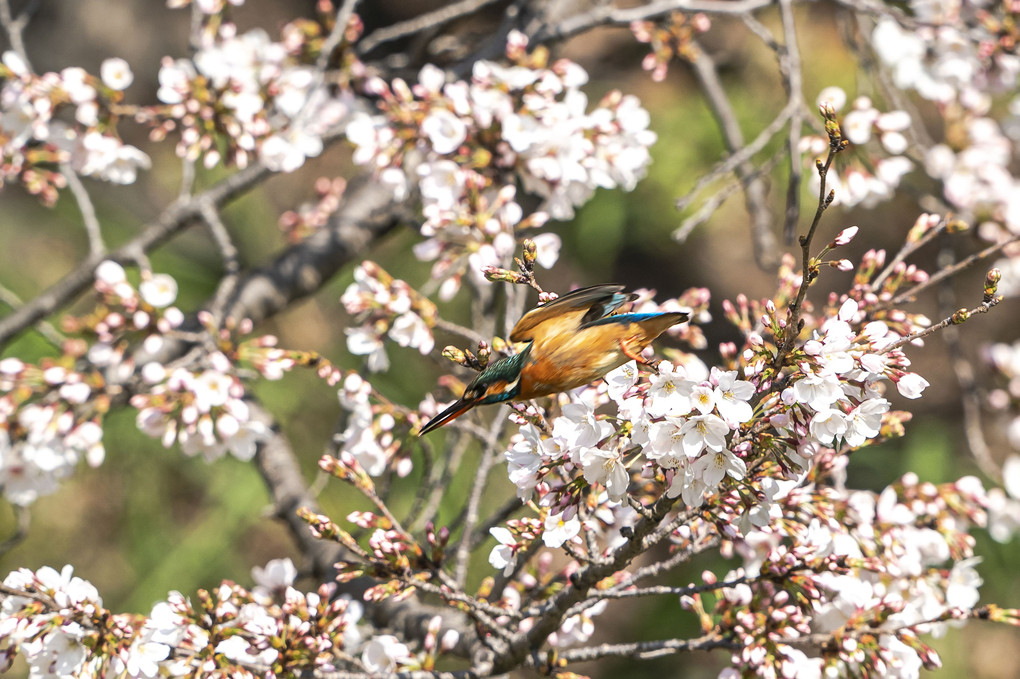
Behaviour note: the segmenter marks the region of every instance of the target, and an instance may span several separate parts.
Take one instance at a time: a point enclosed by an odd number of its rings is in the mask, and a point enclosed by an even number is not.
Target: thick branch
[[[120,261],[131,261],[167,240],[199,218],[203,205],[222,206],[263,181],[271,172],[260,164],[240,171],[187,201],[175,203],[167,208],[156,220],[144,226],[138,236],[123,246],[106,254],[99,252],[92,252],[73,270],[67,274],[58,282],[26,304],[0,320],[0,347],[36,323],[70,302],[93,283],[94,269],[105,259]]]

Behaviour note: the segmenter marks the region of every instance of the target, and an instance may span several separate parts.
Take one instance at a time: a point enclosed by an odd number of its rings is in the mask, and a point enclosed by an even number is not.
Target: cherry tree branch
[[[48,315],[70,303],[93,283],[95,269],[105,258],[117,261],[131,261],[166,241],[200,218],[203,203],[208,203],[217,207],[227,204],[235,198],[258,185],[273,173],[259,163],[238,172],[205,191],[184,202],[178,202],[171,205],[155,220],[143,226],[138,236],[119,248],[108,253],[91,253],[71,271],[51,287],[0,320],[0,347]]]
[[[756,260],[762,269],[772,269],[777,265],[779,256],[776,240],[772,230],[772,219],[767,200],[767,186],[763,177],[756,170],[748,157],[735,165],[735,172],[743,187],[746,208],[751,218],[752,243]],[[693,68],[722,134],[725,146],[731,154],[737,153],[744,145],[743,134],[718,75],[714,61],[701,46],[696,46],[696,55],[691,61]]]
[[[376,30],[359,41],[357,46],[358,54],[363,55],[368,54],[381,44],[401,39],[431,28],[437,27],[476,12],[489,4],[493,4],[498,0],[460,0],[407,20],[394,23],[390,25]]]

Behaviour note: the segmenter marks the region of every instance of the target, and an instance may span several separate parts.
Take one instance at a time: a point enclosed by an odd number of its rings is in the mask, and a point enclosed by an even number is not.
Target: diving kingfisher
[[[638,355],[665,330],[689,319],[687,312],[615,313],[619,307],[636,299],[636,293],[622,293],[623,285],[599,285],[576,290],[528,312],[516,323],[509,338],[514,343],[528,343],[519,353],[499,360],[484,368],[469,384],[460,398],[421,428],[419,436],[438,428],[478,405],[530,399],[565,391],[590,383],[630,360],[644,361]]]

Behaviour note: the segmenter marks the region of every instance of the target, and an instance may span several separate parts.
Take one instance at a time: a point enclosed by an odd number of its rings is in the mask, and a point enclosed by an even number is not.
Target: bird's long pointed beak
[[[421,428],[417,436],[422,436],[433,430],[438,428],[469,410],[477,404],[477,401],[467,401],[462,398],[456,401],[443,411],[433,418]]]

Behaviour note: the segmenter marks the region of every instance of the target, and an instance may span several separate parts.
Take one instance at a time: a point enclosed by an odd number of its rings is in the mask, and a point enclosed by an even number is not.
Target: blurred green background
[[[227,578],[250,585],[250,567],[296,552],[281,524],[266,518],[269,498],[253,467],[229,458],[212,464],[166,449],[137,431],[131,413],[111,416],[106,433],[107,461],[98,469],[83,468],[60,491],[33,504],[28,539],[0,559],[0,570],[72,563],[77,574],[95,583],[112,610],[145,613],[172,588],[189,594]],[[713,321],[704,328],[710,345],[701,357],[712,364],[717,343],[739,338],[721,319],[721,300],[743,292],[754,299],[771,295],[775,276],[754,266],[742,195],[736,194],[682,245],[670,236],[683,219],[672,204],[723,156],[721,136],[687,67],[674,63],[665,82],[657,85],[638,66],[646,51],[626,30],[607,28],[573,40],[558,51],[589,69],[591,102],[613,87],[641,97],[659,137],[648,177],[631,193],[600,191],[572,222],[550,225],[565,241],[561,261],[540,279],[547,290],[610,281],[657,289],[663,299],[694,285],[711,288]],[[162,55],[185,56],[189,13],[169,10],[154,0],[120,3],[112,13],[102,0],[79,0],[73,3],[44,3],[25,36],[34,68],[40,72],[78,64],[96,73],[103,58],[126,57],[136,74],[128,103],[155,102],[156,74]],[[937,338],[910,356],[932,385],[921,401],[908,404],[915,415],[904,440],[855,453],[849,469],[849,485],[877,490],[908,470],[936,483],[977,472],[962,434],[959,391],[944,344]],[[66,197],[48,211],[14,185],[0,190],[0,282],[26,300],[56,281],[81,258],[88,245],[74,203]],[[282,212],[314,198],[314,178],[352,175],[347,149],[334,148],[293,175],[276,177],[224,211],[246,266],[261,263],[285,243],[276,222]],[[737,22],[719,20],[703,41],[717,62],[746,139],[752,139],[785,104],[774,55]],[[126,241],[176,196],[180,168],[169,143],[153,148],[142,131],[127,124],[121,132],[153,156],[153,170],[131,187],[112,187],[88,181],[110,247]],[[340,413],[335,391],[300,370],[279,382],[258,384],[255,391],[282,425],[311,480]],[[797,7],[807,102],[825,86],[840,85],[851,95],[876,93],[843,40],[848,18],[827,6]],[[257,330],[279,336],[282,347],[316,350],[346,368],[361,366],[346,350],[343,331],[349,321],[337,300],[353,276],[349,267],[321,291]],[[1020,634],[1003,627],[973,624],[936,642],[948,675],[1001,679],[1020,675]],[[897,248],[919,212],[910,190],[873,210],[832,209],[823,220],[820,242],[855,223],[862,231],[845,255],[855,262],[867,247]],[[194,228],[151,256],[155,270],[174,274],[181,286],[179,307],[192,311],[213,292],[222,267],[205,234]],[[672,600],[660,600],[651,611],[626,601],[597,621],[598,637],[620,641],[697,633],[696,622]],[[394,345],[387,349],[400,371],[371,377],[374,386],[394,400],[415,406],[448,366]],[[676,656],[640,663],[610,662],[578,669],[603,677],[714,677],[728,659],[720,653]],[[980,534],[982,601],[1020,606],[1017,544],[999,545]],[[413,259],[408,248],[419,238],[410,224],[363,254],[415,286],[427,281],[429,266]],[[1013,338],[1017,304],[1008,300],[1000,308],[965,325],[962,345],[977,367],[982,343]],[[242,30],[261,25],[272,35],[292,16],[311,16],[313,3],[251,0],[236,14]],[[478,460],[473,450],[462,464],[439,515],[440,523],[454,519]],[[319,500],[334,519],[365,506],[337,484],[326,484]],[[4,353],[32,361],[53,350],[39,336],[26,334]],[[737,564],[704,557],[674,576],[675,583],[691,582],[707,567],[721,575]],[[813,298],[820,303],[829,290],[846,291],[853,274],[826,270]],[[380,23],[420,3],[372,2],[366,21]],[[393,480],[395,504],[408,501],[420,480],[420,464],[409,478]],[[1001,423],[988,418],[986,430],[994,455],[1001,460],[1007,453]],[[958,286],[969,301],[978,299],[983,269],[964,275]],[[773,214],[783,213],[784,169],[770,179]],[[454,320],[469,323],[465,293],[440,308]],[[492,475],[492,507],[513,494],[498,468]],[[1,506],[0,540],[14,531],[12,510]],[[931,189],[930,181],[916,171],[906,183],[922,191]],[[912,260],[931,271],[935,252],[924,250]],[[932,319],[938,316],[934,298],[925,298],[917,306]],[[483,548],[477,556],[476,580],[489,573]],[[934,112],[918,101],[925,123],[938,130]],[[778,17],[766,11],[758,18],[776,30]],[[448,29],[468,36],[475,27],[469,22]],[[805,186],[803,213],[813,211],[813,198]],[[204,185],[223,175],[217,171],[199,177]],[[454,340],[439,335],[438,347]]]

